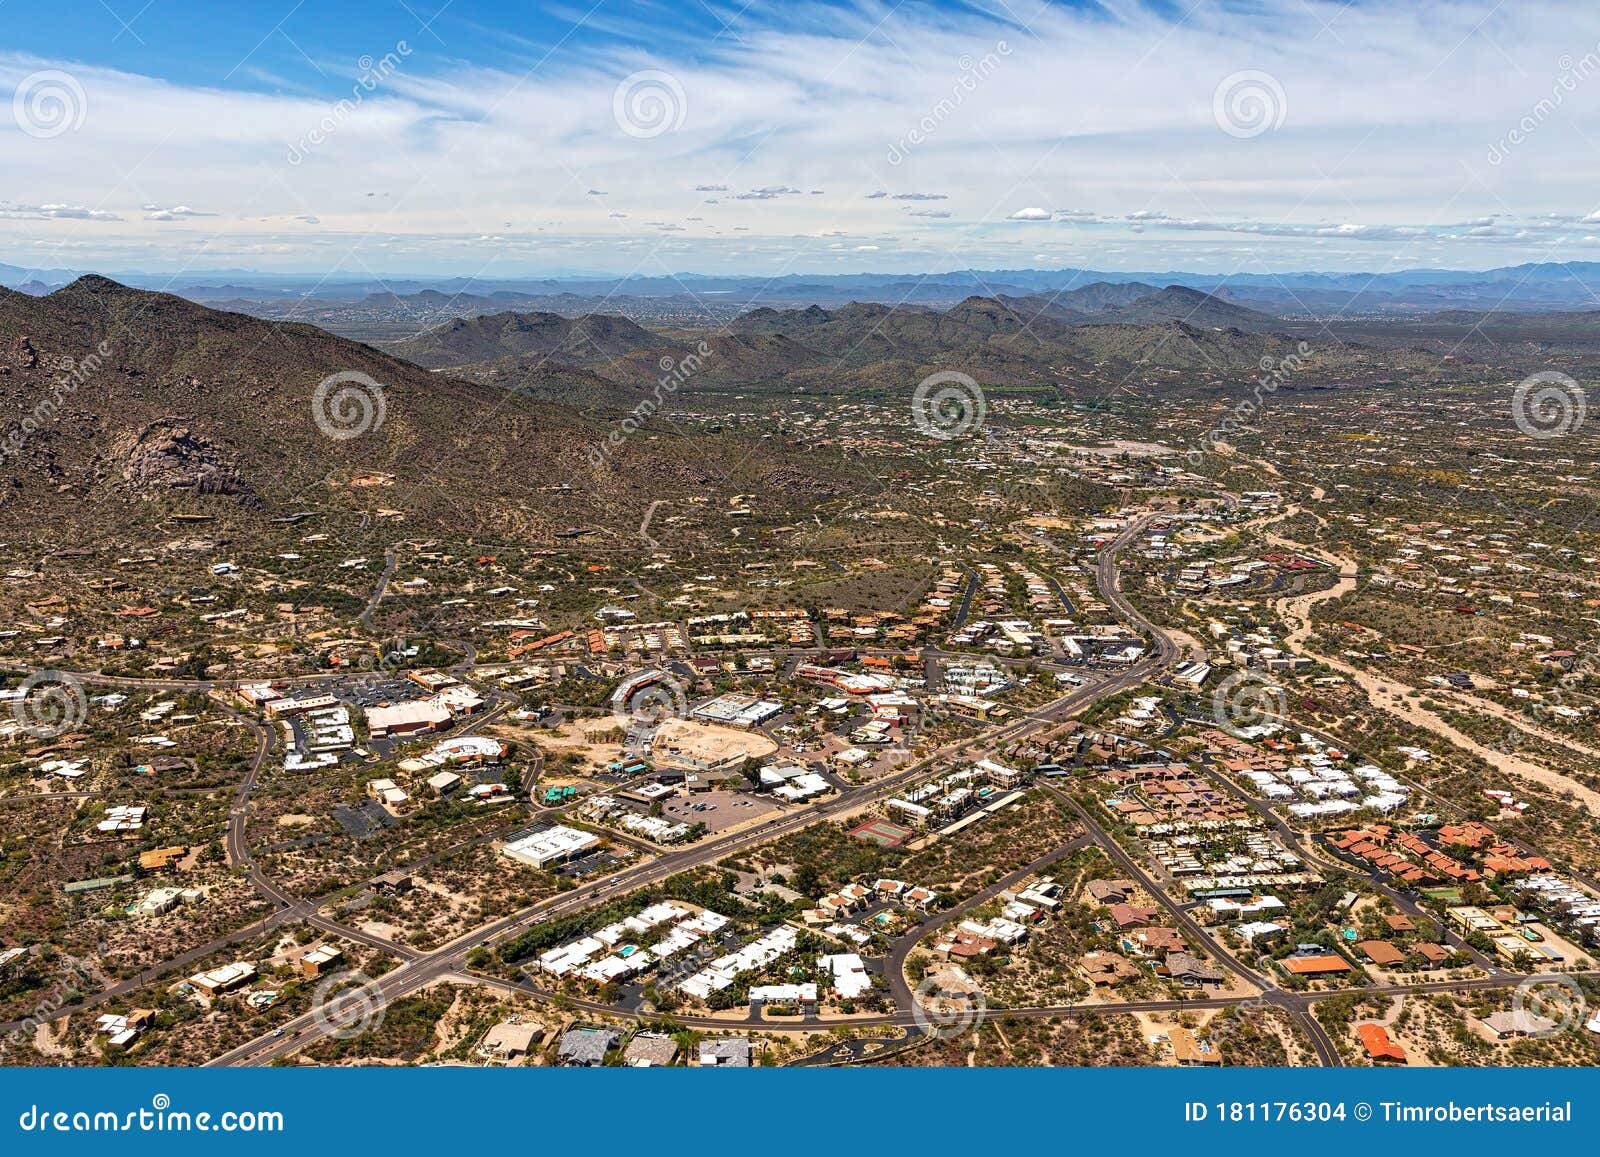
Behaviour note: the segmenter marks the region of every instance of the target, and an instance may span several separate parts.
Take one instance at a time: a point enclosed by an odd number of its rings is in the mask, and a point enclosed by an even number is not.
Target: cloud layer
[[[1150,269],[1480,267],[1533,259],[1600,259],[1599,48],[1570,3],[1443,0],[1371,8],[1310,0],[1202,1],[1194,7],[1000,5],[997,16],[938,12],[924,6],[788,7],[777,24],[745,15],[731,33],[680,57],[628,47],[556,53],[528,72],[473,66],[414,43],[328,97],[177,84],[78,62],[0,53],[0,103],[1,261],[42,266],[167,269],[239,266],[357,273],[736,272],[1074,265]]]

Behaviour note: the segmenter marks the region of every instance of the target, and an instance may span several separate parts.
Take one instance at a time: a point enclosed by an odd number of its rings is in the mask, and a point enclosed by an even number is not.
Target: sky
[[[354,277],[846,273],[1038,268],[1226,272],[1496,267],[1538,260],[1600,260],[1600,4],[1546,0],[1366,0],[976,1],[559,0],[537,4],[458,0],[230,0],[0,0],[0,262],[27,267],[185,273],[238,269]]]

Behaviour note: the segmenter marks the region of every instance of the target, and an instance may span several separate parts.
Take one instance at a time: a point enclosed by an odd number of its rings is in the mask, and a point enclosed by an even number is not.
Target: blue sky
[[[364,0],[360,3],[332,0],[236,0],[226,3],[202,3],[197,0],[116,0],[57,3],[6,0],[0,6],[7,46],[54,58],[71,59],[194,85],[219,85],[261,91],[317,91],[341,96],[358,57],[404,37],[429,55],[424,71],[445,71],[456,64],[514,70],[531,68],[541,61],[626,44],[675,44],[674,54],[686,55],[766,16],[744,12],[744,5],[721,6],[690,0],[677,4],[630,0],[576,0],[572,3],[495,3],[490,0]]]
[[[1600,8],[1571,0],[1420,0],[1404,5],[1298,0],[910,3],[597,0],[516,5],[475,0],[200,4],[182,0],[0,0],[0,262],[26,266],[165,271],[241,268],[338,274],[795,273],[1004,267],[1232,270],[1482,268],[1531,260],[1600,259]]]

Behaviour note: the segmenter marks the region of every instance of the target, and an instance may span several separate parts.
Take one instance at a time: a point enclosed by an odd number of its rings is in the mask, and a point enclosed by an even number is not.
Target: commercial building
[[[560,825],[555,825],[522,837],[503,846],[501,850],[502,854],[514,860],[538,868],[567,861],[601,846],[601,840],[592,834]]]
[[[369,732],[374,740],[409,737],[441,730],[449,726],[453,718],[449,709],[436,700],[406,702],[387,706],[376,706],[367,709],[366,715]]]
[[[342,963],[344,958],[341,950],[333,945],[319,944],[301,957],[301,969],[303,977],[307,979],[315,979],[332,971]]]
[[[693,710],[691,714],[694,718],[707,722],[740,727],[755,727],[780,714],[783,709],[782,703],[741,694],[731,693],[712,700]]]

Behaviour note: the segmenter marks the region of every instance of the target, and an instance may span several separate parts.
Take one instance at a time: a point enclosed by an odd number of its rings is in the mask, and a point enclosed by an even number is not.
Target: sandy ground
[[[732,766],[744,758],[762,759],[776,752],[779,745],[757,732],[681,719],[667,719],[660,725],[653,742],[651,752],[657,763],[670,764],[692,760],[699,766],[715,765]]]
[[[488,728],[490,733],[500,738],[530,744],[550,755],[575,754],[584,762],[580,772],[601,771],[621,754],[621,745],[614,741],[600,741],[600,737],[614,733],[625,734],[630,726],[630,720],[621,714],[597,718],[581,718],[569,721],[556,731],[545,732],[503,724]]]

